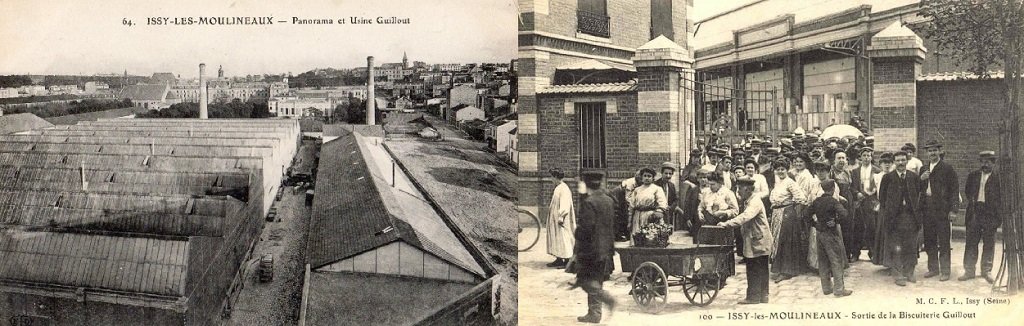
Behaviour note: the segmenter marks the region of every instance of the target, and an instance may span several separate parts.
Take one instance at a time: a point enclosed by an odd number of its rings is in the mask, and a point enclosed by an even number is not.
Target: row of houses
[[[34,96],[59,95],[101,95],[110,91],[109,85],[103,82],[95,81],[89,81],[81,88],[77,85],[52,85],[48,86],[38,85],[27,85],[19,87],[14,87],[0,88],[0,98],[10,98]]]

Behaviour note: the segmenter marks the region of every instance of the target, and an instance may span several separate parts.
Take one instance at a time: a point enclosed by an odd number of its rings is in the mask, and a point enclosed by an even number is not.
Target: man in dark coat
[[[951,233],[950,212],[960,201],[958,178],[953,168],[943,160],[945,154],[940,143],[931,139],[923,148],[927,150],[930,162],[920,168],[919,174],[922,181],[921,197],[924,249],[928,256],[927,264],[929,272],[924,275],[925,279],[941,274],[940,281],[947,281],[950,277],[951,250],[950,243]]]
[[[890,250],[895,260],[893,271],[896,285],[905,286],[907,282],[916,282],[914,271],[918,258],[919,251],[916,235],[921,226],[921,221],[919,204],[921,181],[915,173],[905,169],[908,159],[906,152],[897,152],[893,155],[896,166],[895,170],[884,175],[881,181],[879,192],[879,198],[882,212],[888,217],[886,229],[889,233],[887,238],[891,240]]]
[[[614,217],[614,200],[602,189],[603,177],[600,173],[587,172],[580,175],[588,189],[589,195],[582,201],[575,236],[576,240],[575,255],[578,267],[576,284],[583,288],[588,296],[588,313],[584,316],[578,317],[578,321],[589,323],[599,323],[602,316],[602,303],[609,305],[609,309],[613,312],[616,303],[612,296],[603,290],[603,282],[608,280],[613,268],[614,240],[615,236]]]
[[[858,154],[858,166],[851,171],[852,213],[860,228],[844,234],[844,239],[851,236],[856,240],[855,248],[846,248],[854,260],[858,260],[862,249],[865,245],[869,248],[875,242],[874,235],[876,227],[877,213],[876,208],[878,201],[877,197],[878,185],[876,185],[874,175],[881,170],[872,165],[873,150],[866,146]]]
[[[995,233],[1001,222],[999,211],[1002,197],[1000,175],[992,171],[995,163],[995,151],[984,151],[980,153],[981,168],[968,175],[964,191],[967,199],[966,224],[966,243],[963,263],[965,270],[964,274],[957,280],[964,281],[974,278],[978,257],[978,243],[983,241],[982,250],[981,273],[987,282],[991,283],[995,282],[990,273],[993,266]]]
[[[670,162],[666,162],[662,164],[660,172],[662,177],[653,183],[664,189],[668,201],[668,205],[670,208],[676,206],[679,198],[677,192],[675,184],[672,183],[672,178],[676,171],[676,165]]]
[[[607,193],[615,201],[615,214],[614,212],[615,219],[616,241],[628,241],[629,229],[628,204],[626,201],[626,191],[621,185],[613,188]]]

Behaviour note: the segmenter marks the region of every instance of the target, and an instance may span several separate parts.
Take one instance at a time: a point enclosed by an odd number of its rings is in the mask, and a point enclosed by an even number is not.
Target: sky
[[[377,63],[400,62],[404,50],[411,61],[435,63],[506,62],[515,58],[517,51],[517,36],[516,0],[308,0],[298,1],[236,0],[232,1],[204,0],[141,1],[137,0],[85,0],[67,1],[45,0],[0,0],[0,74],[71,74],[122,73],[126,70],[133,75],[150,75],[155,72],[170,72],[188,78],[198,76],[198,63],[207,63],[207,75],[215,74],[218,66],[223,64],[226,76],[243,76],[249,74],[299,73],[316,68],[352,68],[366,65],[366,57],[372,55]],[[148,17],[233,17],[238,16],[259,17],[273,16],[275,25],[198,26],[147,25]],[[379,16],[409,18],[409,25],[338,25],[292,25],[292,16],[307,19],[347,19],[352,16],[375,19]],[[124,26],[124,19],[131,20],[134,26]],[[290,24],[280,24],[278,20],[287,20]]]

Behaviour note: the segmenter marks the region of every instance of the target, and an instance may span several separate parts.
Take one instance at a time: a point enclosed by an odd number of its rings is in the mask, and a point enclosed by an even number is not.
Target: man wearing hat
[[[675,173],[676,169],[676,164],[669,162],[664,162],[661,166],[660,173],[661,171],[661,177],[653,183],[663,188],[667,198],[669,208],[676,206],[678,200],[678,196],[675,185],[672,183],[671,179]]]
[[[822,193],[819,197],[814,199],[810,206],[805,210],[803,218],[817,230],[817,253],[819,265],[818,270],[824,295],[833,294],[837,297],[849,296],[853,292],[844,288],[844,269],[846,265],[847,254],[845,249],[839,224],[848,214],[845,206],[833,197],[836,186],[835,180],[826,179],[820,182]]]
[[[964,191],[967,197],[966,222],[966,241],[963,264],[965,270],[963,275],[957,280],[964,281],[974,278],[978,257],[978,243],[982,242],[981,276],[988,282],[993,284],[994,280],[990,274],[993,266],[995,233],[1001,222],[999,211],[1001,204],[1001,176],[993,172],[993,168],[996,160],[994,151],[981,151],[979,155],[981,168],[970,173],[967,178]]]
[[[573,195],[570,189],[563,180],[565,176],[561,169],[556,168],[549,171],[555,186],[553,192],[549,206],[547,225],[547,253],[555,257],[555,260],[546,266],[556,268],[564,268],[569,259],[573,254],[574,241],[573,234],[576,227],[576,211],[573,205]]]
[[[922,181],[923,238],[925,251],[928,255],[928,272],[923,276],[927,278],[940,275],[940,281],[950,280],[950,255],[951,251],[950,242],[951,235],[950,212],[960,201],[958,178],[956,173],[952,167],[944,161],[944,152],[940,143],[935,140],[931,140],[925,145],[929,158],[929,164],[921,167],[919,174]]]
[[[575,231],[576,246],[574,251],[578,267],[576,276],[578,285],[587,293],[588,311],[586,315],[577,318],[578,322],[593,323],[599,323],[602,316],[602,304],[608,305],[610,310],[614,310],[616,303],[613,297],[603,290],[603,282],[608,280],[613,269],[614,241],[615,236],[614,217],[614,200],[602,189],[603,177],[600,173],[592,172],[585,172],[581,176],[588,190],[589,195],[582,200],[579,218],[579,224]]]
[[[733,218],[717,224],[721,226],[732,227],[740,227],[740,231],[744,240],[742,246],[742,254],[746,261],[747,278],[748,282],[745,299],[738,303],[743,304],[769,303],[769,253],[774,244],[774,240],[768,223],[767,214],[761,198],[754,196],[754,187],[755,181],[751,178],[744,177],[737,180],[738,190],[739,214]]]

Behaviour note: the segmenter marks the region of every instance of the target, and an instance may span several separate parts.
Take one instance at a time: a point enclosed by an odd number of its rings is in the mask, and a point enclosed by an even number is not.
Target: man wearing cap
[[[746,267],[748,284],[745,299],[738,303],[743,304],[769,303],[769,254],[774,242],[767,218],[767,214],[761,198],[754,197],[754,179],[744,177],[737,180],[738,187],[739,209],[740,213],[734,218],[718,223],[719,226],[734,227],[739,226],[743,239],[742,254],[746,261]]]
[[[943,160],[945,154],[940,143],[935,140],[931,140],[923,147],[927,150],[930,161],[928,165],[921,167],[919,174],[922,181],[922,200],[924,249],[928,256],[927,264],[928,272],[923,276],[927,278],[940,275],[940,281],[950,280],[951,251],[950,242],[951,235],[950,212],[960,202],[958,178],[953,168]]]
[[[690,151],[689,160],[687,164],[679,171],[679,180],[681,181],[687,179],[690,175],[696,176],[697,172],[702,164],[701,163],[701,157],[704,153],[699,149],[694,149]]]
[[[549,206],[549,214],[547,222],[547,252],[551,255],[555,256],[555,260],[547,265],[549,267],[560,268],[564,268],[569,259],[573,254],[574,241],[573,234],[576,227],[576,211],[573,205],[573,195],[571,191],[564,181],[564,173],[559,169],[553,169],[548,172],[552,175],[552,180],[555,186]]]
[[[923,166],[923,162],[916,157],[916,146],[911,143],[906,143],[902,148],[901,146],[901,151],[906,152],[908,156],[908,160],[907,169],[911,171],[919,172],[921,167]]]
[[[592,172],[585,172],[581,176],[588,189],[589,196],[582,200],[579,218],[579,224],[574,233],[576,244],[574,251],[578,267],[576,276],[578,285],[587,293],[588,311],[586,315],[577,318],[578,322],[593,323],[599,323],[602,316],[602,304],[608,305],[610,310],[614,311],[616,303],[612,296],[603,290],[603,282],[608,280],[613,269],[614,241],[615,234],[614,219],[614,202],[606,193],[603,188],[603,177],[600,173]]]
[[[848,237],[853,237],[857,244],[852,248],[846,248],[854,261],[859,260],[862,247],[866,246],[870,248],[875,240],[876,217],[878,206],[878,199],[876,195],[878,188],[874,175],[878,173],[880,169],[872,165],[873,150],[869,147],[865,147],[860,150],[858,158],[858,166],[851,171],[850,176],[853,205],[852,215],[856,226],[860,226],[859,230],[854,230],[844,235],[844,239]]]
[[[978,257],[978,243],[982,242],[981,274],[988,283],[995,282],[990,273],[993,266],[995,233],[1001,222],[999,211],[1001,204],[1001,176],[993,172],[995,161],[995,151],[982,151],[979,155],[981,168],[970,173],[967,178],[964,191],[967,197],[966,222],[966,241],[963,264],[965,270],[963,275],[957,280],[964,281],[974,278]]]
[[[671,179],[675,173],[676,169],[676,164],[669,162],[664,162],[661,166],[661,177],[653,183],[661,187],[662,187],[667,197],[668,206],[672,207],[676,205],[678,200],[678,196],[676,188]]]

